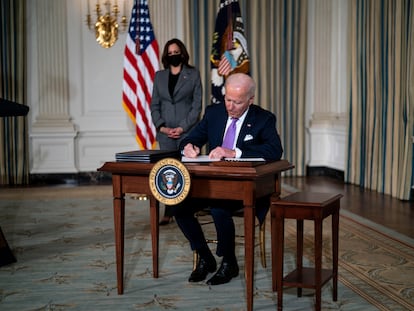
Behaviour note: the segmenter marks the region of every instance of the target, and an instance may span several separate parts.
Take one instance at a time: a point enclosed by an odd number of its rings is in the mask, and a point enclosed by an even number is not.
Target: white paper
[[[195,158],[191,158],[183,156],[182,157],[181,162],[213,162],[220,161],[220,159],[212,159],[207,155],[200,155]]]
[[[263,158],[224,158],[224,161],[241,162],[263,162],[266,160]]]
[[[221,159],[212,159],[207,155],[201,155],[195,158],[190,158],[183,156],[181,160],[181,162],[195,162],[193,163],[202,162],[212,162],[221,161]],[[222,160],[226,161],[237,162],[265,162],[265,159],[263,158],[225,158]]]

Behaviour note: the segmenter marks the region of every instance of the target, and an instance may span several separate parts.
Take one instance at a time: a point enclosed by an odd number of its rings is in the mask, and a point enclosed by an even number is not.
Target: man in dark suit
[[[269,161],[280,160],[283,150],[278,132],[276,128],[276,118],[274,114],[253,104],[256,86],[254,80],[248,75],[241,73],[236,73],[228,77],[225,84],[225,100],[224,104],[211,105],[207,107],[203,118],[180,144],[180,150],[184,156],[194,158],[198,156],[203,145],[208,144],[209,157],[214,159],[229,158],[243,158],[260,157]],[[216,271],[216,261],[207,244],[201,226],[193,214],[208,204],[216,227],[218,243],[216,253],[219,257],[223,257],[221,265],[215,274],[206,283],[210,285],[225,284],[240,273],[235,252],[235,228],[232,213],[243,207],[241,201],[225,200],[201,200],[189,198],[174,207],[176,222],[190,243],[191,249],[197,251],[200,259],[189,277],[189,282],[197,282],[202,281],[207,277],[208,273]],[[260,223],[264,221],[269,205],[269,197],[256,199],[256,215]],[[234,132],[234,140],[229,142],[227,138],[233,126]]]

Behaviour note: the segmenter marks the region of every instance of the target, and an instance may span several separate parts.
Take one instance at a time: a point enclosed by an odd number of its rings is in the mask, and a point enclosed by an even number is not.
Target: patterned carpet
[[[127,197],[126,206],[125,275],[125,295],[117,295],[116,282],[111,187],[107,186],[24,189],[0,189],[0,224],[18,262],[0,268],[0,310],[162,310],[246,310],[244,277],[242,273],[228,284],[210,287],[204,283],[192,284],[186,282],[192,266],[192,254],[186,241],[174,223],[160,229],[160,278],[152,279],[152,265],[148,202]],[[322,310],[414,310],[414,244],[412,240],[396,234],[342,210],[340,225],[340,277],[338,301],[333,303],[330,282],[323,288]],[[267,255],[268,268],[263,268],[260,264],[259,256],[256,256],[254,310],[276,310],[276,294],[271,291],[270,251]],[[284,289],[284,310],[312,310],[314,301],[313,291],[304,291],[304,297],[296,298],[296,289]],[[295,223],[289,221],[286,228],[285,272],[294,268]],[[305,264],[309,264],[312,248],[311,223],[305,222]],[[324,228],[324,263],[330,264],[330,226],[327,222]],[[243,272],[243,246],[237,246],[240,267]],[[242,233],[242,221],[237,219],[237,231]],[[270,250],[270,236],[267,236],[267,249]]]

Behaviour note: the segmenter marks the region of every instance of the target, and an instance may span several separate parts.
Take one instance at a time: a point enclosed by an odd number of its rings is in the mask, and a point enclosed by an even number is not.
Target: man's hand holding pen
[[[196,158],[200,153],[200,148],[190,143],[189,143],[184,147],[183,151],[183,155],[186,157],[191,158]]]

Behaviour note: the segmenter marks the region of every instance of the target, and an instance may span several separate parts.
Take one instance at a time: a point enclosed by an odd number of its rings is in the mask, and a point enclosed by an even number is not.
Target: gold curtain
[[[26,53],[25,12],[26,0],[2,0],[0,3],[0,13],[1,27],[0,42],[1,48],[0,69],[0,97],[21,104],[26,104]],[[25,117],[4,117],[0,119],[0,144],[2,148],[0,152],[0,184],[25,184],[29,182],[28,147],[27,121]]]
[[[306,75],[307,21],[307,0],[239,0],[251,62],[251,74],[257,83],[256,104],[275,113],[278,119],[278,128],[284,147],[284,158],[295,164],[296,169],[288,173],[300,176],[305,175],[306,162],[305,143],[305,81]],[[210,101],[210,64],[209,60],[215,21],[220,1],[203,0],[197,1],[185,0],[184,5],[186,26],[185,41],[194,43],[189,49],[195,64],[200,69],[204,91],[204,105],[208,105]]]
[[[371,0],[367,1],[352,0],[350,48],[350,103],[349,150],[346,177],[346,181],[402,199],[409,199],[412,184],[413,162],[414,106],[414,6],[411,0],[385,0],[381,1]]]

